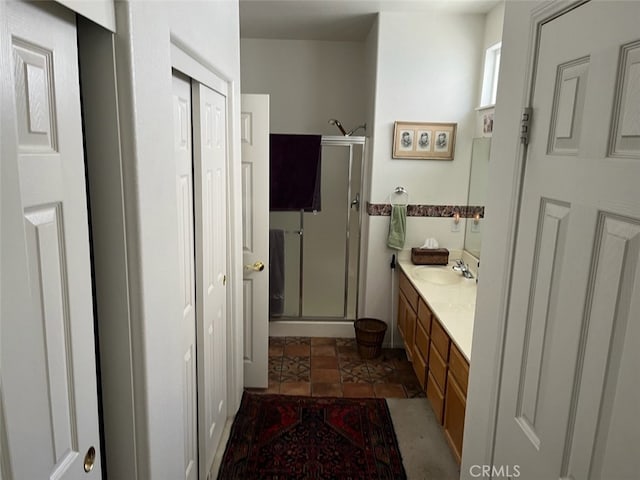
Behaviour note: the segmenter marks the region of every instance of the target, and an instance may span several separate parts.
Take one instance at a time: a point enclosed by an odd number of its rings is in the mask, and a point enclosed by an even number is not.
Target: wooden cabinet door
[[[400,334],[403,339],[407,356],[411,362],[413,357],[414,339],[416,318],[416,314],[412,308],[404,294],[401,291],[399,295],[398,312],[397,323],[398,321],[398,329]]]
[[[400,291],[399,296],[398,305],[397,322],[398,330],[402,338],[405,339],[406,335],[405,333],[406,329],[405,323],[406,321],[406,312],[408,307],[406,298]]]
[[[446,386],[446,381],[448,366],[446,360],[443,359],[432,340],[429,357],[429,370],[434,379],[434,380],[441,392],[445,392]]]
[[[421,356],[425,365],[428,364],[429,350],[429,345],[430,341],[429,337],[418,317],[415,327],[414,346],[414,356]]]
[[[443,427],[444,425],[445,436],[453,451],[454,454],[459,464],[461,459],[465,416],[466,400],[465,394],[457,383],[454,376],[450,374],[447,378],[447,386],[445,398]]]
[[[439,424],[442,424],[443,419],[444,401],[444,396],[434,379],[430,370],[426,376],[427,381],[426,394],[427,398],[430,402],[436,418]]]
[[[417,315],[413,309],[408,305],[406,311],[405,324],[405,346],[407,355],[411,361],[412,360],[415,346],[415,327],[416,323]]]

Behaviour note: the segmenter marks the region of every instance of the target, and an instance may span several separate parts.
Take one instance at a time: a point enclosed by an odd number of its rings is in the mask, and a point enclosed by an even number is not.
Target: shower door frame
[[[362,191],[364,183],[366,136],[322,136],[321,146],[349,147],[348,180],[347,197],[349,201],[346,226],[345,251],[345,288],[343,300],[343,316],[303,316],[304,290],[304,214],[304,210],[299,211],[300,217],[299,230],[294,232],[298,234],[300,243],[299,264],[299,281],[298,316],[292,316],[284,315],[276,320],[298,320],[311,321],[315,320],[330,321],[349,321],[348,314],[348,303],[350,290],[349,283],[349,267],[351,256],[350,246],[351,234],[350,227],[353,203],[352,194],[352,175],[354,146],[362,145],[358,199],[358,203],[356,209],[358,217],[358,234],[355,288],[355,316],[354,320],[358,318],[360,279],[360,262],[362,243],[362,213],[361,209],[362,197]]]

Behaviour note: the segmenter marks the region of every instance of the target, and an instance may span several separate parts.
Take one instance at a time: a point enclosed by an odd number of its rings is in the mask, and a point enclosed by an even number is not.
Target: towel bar
[[[409,195],[405,187],[401,186],[397,186],[394,190],[389,196],[389,200],[391,205],[408,205],[409,201]],[[401,201],[399,197],[403,198]]]

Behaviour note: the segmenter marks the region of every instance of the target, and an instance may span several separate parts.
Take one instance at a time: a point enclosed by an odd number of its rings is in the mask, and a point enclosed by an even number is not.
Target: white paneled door
[[[3,2],[0,6],[1,148],[1,206],[2,210],[0,359],[1,379],[0,415],[1,477],[7,479],[98,479],[102,476],[98,424],[95,352],[91,277],[78,70],[75,14],[54,3]]]
[[[174,154],[176,173],[176,184],[178,220],[177,229],[178,237],[179,279],[181,306],[181,315],[180,320],[182,333],[182,382],[184,447],[184,480],[197,480],[198,476],[197,400],[196,356],[196,287],[194,246],[193,157],[191,110],[191,87],[189,78],[175,71],[173,77]]]
[[[640,418],[637,413],[640,395],[640,133],[640,2],[588,2],[544,24],[540,36],[533,100],[533,123],[525,173],[507,329],[494,463],[505,473],[527,479],[633,479],[640,470]]]
[[[180,268],[181,313],[183,352],[183,417],[185,450],[184,461],[185,480],[206,479],[227,419],[227,344],[226,273],[227,268],[226,241],[227,232],[226,193],[227,132],[226,97],[174,70],[173,79],[174,144],[178,219],[178,237]]]
[[[200,478],[205,479],[213,461],[227,418],[227,313],[226,302],[227,242],[226,173],[227,151],[227,117],[226,96],[194,81],[192,85],[194,137],[194,178],[196,205],[196,265],[198,317],[197,325],[199,421],[200,459]]]
[[[244,383],[246,387],[263,388],[268,387],[268,345],[269,325],[268,321],[269,257],[269,95],[242,94],[241,130],[242,142],[242,193],[243,253],[244,349]]]

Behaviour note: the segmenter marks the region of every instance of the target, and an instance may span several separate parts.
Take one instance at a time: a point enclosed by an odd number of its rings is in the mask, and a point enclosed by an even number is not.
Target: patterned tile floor
[[[425,397],[411,366],[402,349],[384,349],[378,358],[370,360],[362,359],[358,353],[355,339],[349,338],[269,337],[269,387],[265,389],[249,389],[254,392],[312,396],[402,398]]]

